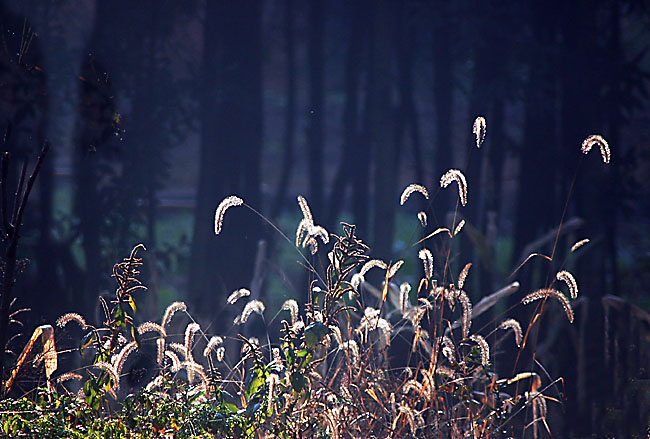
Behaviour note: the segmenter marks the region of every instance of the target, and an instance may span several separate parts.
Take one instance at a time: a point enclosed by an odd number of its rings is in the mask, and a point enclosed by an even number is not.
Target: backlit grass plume
[[[458,186],[459,198],[463,206],[466,206],[467,202],[467,183],[466,179],[464,175],[460,170],[456,169],[451,169],[441,176],[440,183],[441,188],[445,188],[455,181]]]
[[[478,116],[475,120],[473,126],[473,132],[475,136],[477,148],[480,148],[485,139],[486,133],[486,121],[484,117]]]
[[[554,289],[550,288],[542,288],[544,289],[539,289],[525,296],[522,300],[522,304],[528,304],[534,301],[547,298],[552,297],[558,300],[561,304],[570,323],[573,323],[574,317],[573,310],[567,298],[560,292]]]
[[[222,200],[218,206],[215,212],[214,228],[214,232],[216,235],[220,234],[222,227],[224,217],[226,212],[229,208],[242,205],[245,202],[239,196],[231,195]]]
[[[427,190],[424,186],[417,184],[411,184],[405,188],[401,195],[400,200],[400,205],[404,205],[412,193],[417,192],[421,193],[428,201],[429,195]]]
[[[595,145],[599,146],[603,162],[607,164],[610,163],[611,154],[609,146],[606,140],[602,136],[594,134],[587,137],[583,142],[581,148],[581,152],[586,155]]]
[[[572,274],[566,270],[562,270],[556,274],[556,279],[565,282],[569,288],[570,292],[571,299],[576,299],[578,294],[578,287],[577,282]]]

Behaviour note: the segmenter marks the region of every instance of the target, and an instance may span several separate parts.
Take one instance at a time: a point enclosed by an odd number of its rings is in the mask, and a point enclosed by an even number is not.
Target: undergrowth
[[[559,403],[558,381],[542,373],[544,368],[522,369],[520,357],[533,337],[533,329],[550,300],[559,302],[570,324],[574,318],[571,302],[578,294],[577,282],[567,270],[560,271],[552,282],[522,296],[522,304],[536,304],[531,320],[525,325],[502,314],[482,328],[472,324],[501,300],[519,291],[517,281],[489,295],[473,306],[464,287],[472,264],[467,264],[458,275],[450,271],[450,251],[438,263],[429,244],[433,240],[454,240],[463,230],[464,220],[430,231],[425,211],[418,214],[423,236],[412,248],[423,269],[418,283],[399,283],[402,260],[387,262],[369,257],[370,250],[357,235],[355,225],[343,223],[337,235],[316,224],[305,198],[297,197],[303,217],[296,229],[295,248],[309,248],[311,254],[326,252],[330,264],[320,272],[312,265],[309,254],[300,253],[312,275],[307,304],[287,300],[280,311],[281,321],[265,319],[265,304],[244,288],[234,291],[225,302],[240,310],[234,322],[232,334],[213,335],[201,328],[184,302],[173,302],[158,322],[136,323],[137,306],[134,292],[145,289],[139,279],[141,243],[112,272],[118,286],[111,301],[100,297],[104,320],[94,325],[75,312],[59,317],[55,329],[49,325],[39,327],[14,366],[4,390],[8,391],[24,363],[45,368],[45,385],[27,397],[0,401],[0,432],[9,437],[86,437],[365,438],[465,438],[536,437],[550,433],[547,417],[550,403]],[[457,185],[460,205],[468,203],[467,182],[461,170],[452,169],[441,177],[440,186]],[[227,209],[247,204],[235,195],[226,198],[215,211],[215,233],[220,234]],[[515,360],[511,375],[496,376],[495,359],[510,349]],[[253,319],[261,319],[266,332],[259,338],[244,336],[242,326]],[[609,162],[609,150],[603,138],[590,136],[582,147],[584,153],[597,144],[605,161]],[[80,334],[79,345],[55,347],[53,333]],[[428,200],[430,195],[423,185],[409,185],[402,194],[401,205],[416,193]],[[485,135],[485,121],[478,117],[474,129],[479,148]],[[58,361],[76,362],[72,369],[60,374]],[[278,326],[281,338],[271,340],[270,325]],[[133,383],[136,369],[142,372],[141,384]],[[39,337],[44,344],[41,353],[33,348]],[[371,283],[370,270],[379,275],[380,282]],[[575,244],[572,251],[585,244],[585,240]]]

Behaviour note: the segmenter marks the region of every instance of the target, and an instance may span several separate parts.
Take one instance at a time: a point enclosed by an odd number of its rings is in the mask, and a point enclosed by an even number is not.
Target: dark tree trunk
[[[215,236],[213,229],[215,208],[227,195],[237,194],[252,206],[261,206],[260,179],[260,155],[262,143],[261,29],[261,5],[254,1],[233,2],[215,1],[207,3],[204,33],[204,44],[202,90],[202,131],[200,173],[191,260],[190,287],[194,304],[215,319],[217,332],[230,326],[218,310],[223,308],[226,295],[234,289],[250,286],[257,243],[262,236],[262,229],[259,218],[243,207],[228,210],[221,235]]]
[[[368,99],[369,105],[366,109],[368,116],[368,139],[375,153],[374,194],[374,237],[373,241],[374,255],[388,260],[392,258],[392,247],[394,231],[396,201],[398,196],[397,192],[397,170],[396,166],[397,156],[394,141],[394,133],[393,110],[391,101],[392,81],[392,66],[394,42],[393,34],[394,20],[394,11],[392,1],[380,1],[375,7],[373,23],[373,38],[371,54],[372,79],[368,91]]]
[[[341,160],[338,165],[328,203],[326,226],[330,229],[335,226],[335,222],[340,212],[347,188],[355,180],[356,170],[359,163],[355,163],[355,155],[358,149],[359,135],[358,125],[360,68],[362,50],[364,26],[364,14],[363,5],[361,1],[352,3],[352,12],[348,20],[348,44],[346,56],[345,79],[345,104],[343,114],[343,136]]]
[[[452,26],[450,9],[451,3],[444,1],[432,3],[433,37],[432,53],[433,59],[433,100],[435,111],[435,117],[434,124],[435,128],[434,149],[432,168],[433,178],[432,186],[436,187],[441,176],[453,166],[453,159],[451,139],[451,122],[454,84],[453,78],[454,59],[452,37]],[[431,218],[435,218],[439,221],[443,221],[446,212],[453,208],[456,204],[452,191],[439,191],[434,201],[433,212],[429,212]]]
[[[540,56],[553,46],[554,30],[550,17],[534,7],[531,12],[535,45],[528,60],[529,76],[524,93],[525,118],[523,132],[523,142],[520,155],[520,174],[517,203],[517,214],[515,230],[515,254],[518,258],[522,250],[542,233],[558,223],[560,215],[554,197],[554,193],[557,186],[555,167],[552,162],[557,158],[556,149],[554,106],[553,97],[556,93],[552,71],[553,60],[548,57]]]
[[[599,91],[605,86],[598,65],[593,61],[603,59],[593,43],[598,37],[598,30],[591,24],[596,22],[595,11],[590,2],[567,2],[561,26],[564,59],[561,79],[562,93],[561,111],[563,160],[569,180],[578,169],[576,182],[569,206],[569,213],[573,212],[586,221],[580,232],[581,236],[589,237],[594,243],[587,254],[578,261],[576,272],[580,273],[580,295],[594,302],[599,301],[607,290],[606,264],[607,258],[607,237],[611,232],[607,227],[607,211],[612,209],[616,202],[609,197],[607,172],[612,171],[602,162],[597,150],[584,157],[580,152],[581,143],[588,134],[601,133],[606,139],[609,133],[601,131],[604,118],[599,118],[599,108],[592,103],[599,102]],[[608,389],[609,377],[600,360],[603,351],[600,337],[595,335],[586,338],[583,348],[590,367],[583,371],[580,381],[590,384],[581,389],[575,381],[567,390],[574,394],[581,394],[585,401],[603,401],[594,412],[589,406],[568,405],[566,417],[573,420],[570,426],[573,435],[580,437],[588,436],[593,433],[592,420],[607,416],[606,405],[612,399]],[[588,334],[602,334],[601,319],[590,316]],[[569,368],[573,365],[565,363],[564,367]]]
[[[293,154],[295,139],[295,131],[296,89],[296,71],[295,48],[294,25],[294,0],[285,0],[284,29],[286,57],[286,65],[287,69],[286,74],[286,91],[287,101],[285,117],[284,147],[282,163],[282,170],[279,182],[271,212],[271,217],[276,218],[280,213],[287,195],[287,191],[294,166]]]
[[[361,237],[367,239],[370,234],[369,228],[370,222],[370,169],[373,159],[373,147],[368,137],[368,120],[372,86],[374,76],[369,58],[369,48],[373,34],[372,29],[372,18],[367,12],[374,3],[367,0],[361,0],[362,17],[363,27],[369,36],[364,42],[364,56],[363,60],[365,65],[365,92],[363,106],[363,118],[361,132],[353,146],[351,158],[354,168],[352,179],[352,209],[354,217],[354,221],[358,228]]]
[[[324,205],[324,179],[323,175],[324,141],[323,128],[325,107],[324,106],[324,9],[326,4],[324,0],[310,0],[310,6],[309,61],[309,97],[310,101],[308,114],[309,170],[309,183],[310,195],[308,200],[313,213],[317,215],[322,214]]]

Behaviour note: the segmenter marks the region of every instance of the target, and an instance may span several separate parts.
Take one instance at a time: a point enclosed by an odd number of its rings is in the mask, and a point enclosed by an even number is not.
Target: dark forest
[[[650,5],[646,0],[539,1],[311,0],[65,1],[1,0],[0,5],[0,197],[1,266],[0,343],[0,434],[32,437],[83,437],[95,428],[122,437],[290,437],[647,437],[650,431]],[[34,403],[47,413],[55,402],[78,409],[77,426],[96,415],[102,427],[46,427],[26,415]],[[191,395],[188,412],[171,407],[179,394]],[[166,407],[164,422],[147,412],[152,404]]]

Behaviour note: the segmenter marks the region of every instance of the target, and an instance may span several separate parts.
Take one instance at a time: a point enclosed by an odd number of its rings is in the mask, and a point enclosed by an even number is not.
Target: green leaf
[[[261,403],[255,399],[253,403],[249,403],[247,407],[246,412],[247,416],[251,417],[260,409],[261,405]]]
[[[313,322],[305,328],[304,334],[304,338],[306,346],[313,348],[315,348],[325,336],[329,333],[329,329],[323,323],[319,322]]]
[[[84,349],[90,346],[93,342],[95,338],[95,333],[92,331],[88,333],[81,339],[80,344],[80,352],[83,358],[84,353]]]
[[[126,329],[126,314],[119,305],[115,307],[114,316],[116,326]]]
[[[137,310],[136,304],[132,296],[130,295],[129,294],[127,301],[127,302],[130,306],[133,312],[135,313]]]
[[[245,392],[246,400],[248,400],[257,392],[260,387],[264,385],[265,381],[265,375],[261,369],[253,369],[247,377],[245,381]]]
[[[306,381],[304,375],[303,375],[299,372],[293,372],[290,377],[290,379],[293,389],[298,393],[302,392],[305,388]]]
[[[136,330],[135,326],[131,325],[131,334],[133,339],[136,343],[139,349],[141,342],[141,340],[139,332]]]

